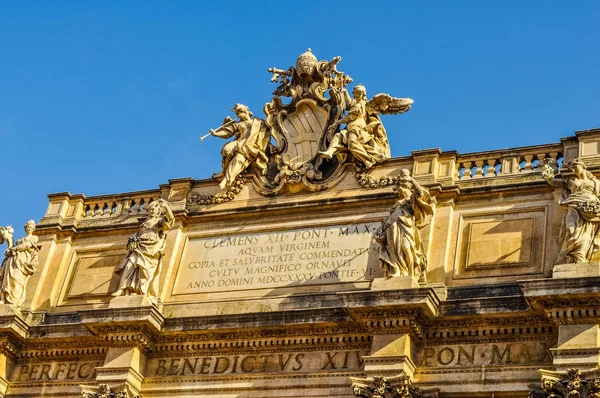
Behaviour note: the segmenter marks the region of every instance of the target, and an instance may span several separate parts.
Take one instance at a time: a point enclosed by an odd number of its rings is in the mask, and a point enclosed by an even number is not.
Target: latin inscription
[[[162,377],[200,375],[240,374],[255,373],[287,373],[338,370],[361,370],[364,363],[363,356],[368,355],[370,351],[333,351],[317,353],[311,352],[236,355],[222,356],[211,356],[152,359],[149,365],[149,376]]]
[[[552,355],[550,350],[551,346],[546,342],[536,342],[520,343],[517,342],[513,343],[502,343],[487,345],[464,345],[446,346],[426,347],[422,349],[420,362],[421,366],[432,367],[449,367],[495,365],[518,365],[552,363]]]
[[[96,375],[96,367],[102,367],[103,361],[97,362],[58,362],[40,363],[18,364],[13,372],[13,378],[15,382],[32,381],[74,380],[80,380],[95,379]]]
[[[213,238],[191,239],[188,243],[186,251],[179,269],[177,281],[174,290],[174,294],[182,294],[221,291],[339,283],[371,280],[376,276],[378,245],[373,242],[372,235],[379,223],[365,223],[328,227],[293,230],[289,231]]]

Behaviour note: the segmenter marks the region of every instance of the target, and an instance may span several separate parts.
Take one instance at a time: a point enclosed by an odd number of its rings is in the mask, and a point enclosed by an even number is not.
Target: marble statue
[[[166,241],[166,232],[173,227],[174,218],[171,208],[167,201],[160,199],[150,203],[147,208],[147,218],[141,225],[139,230],[129,238],[127,245],[128,255],[116,268],[114,272],[121,275],[118,290],[111,295],[115,297],[125,295],[145,295],[154,303],[158,294],[158,276],[160,272],[162,258]]]
[[[270,137],[269,131],[265,123],[262,119],[253,116],[248,107],[242,104],[236,104],[232,110],[240,120],[236,121],[229,117],[225,118],[223,125],[216,129],[210,131],[210,135],[226,139],[235,137],[234,141],[229,142],[224,145],[221,152],[223,158],[222,163],[222,171],[212,176],[216,179],[221,179],[220,188],[224,189],[232,186],[239,174],[245,170],[253,163],[256,165],[263,175],[266,174],[268,159],[266,154],[266,150]]]
[[[434,203],[427,189],[419,185],[409,174],[408,170],[403,169],[394,189],[398,199],[391,209],[388,217],[384,219],[381,226],[375,233],[375,239],[382,245],[378,261],[388,277],[410,276],[418,278],[420,283],[426,283],[427,258],[420,235],[420,229],[428,224],[434,212]]]
[[[547,163],[543,170],[543,176],[550,185],[563,188],[563,194],[559,200],[559,204],[566,207],[567,213],[562,223],[559,238],[561,248],[556,264],[590,262],[594,254],[600,246],[600,181],[593,176],[591,172],[587,171],[585,164],[579,159],[571,159],[566,166],[574,175],[569,178],[557,178],[552,167]]]
[[[39,248],[37,245],[38,237],[33,234],[36,226],[34,220],[29,220],[24,227],[26,236],[18,240],[16,244],[12,245],[13,240],[12,235],[13,231],[11,227],[0,227],[0,243],[6,241],[9,247],[4,252],[5,258],[0,269],[0,304],[11,304],[17,307],[21,306],[25,299],[26,286],[30,276],[36,271],[38,264],[38,254]]]
[[[368,169],[390,157],[390,150],[386,132],[378,114],[396,114],[405,112],[409,110],[413,100],[408,98],[395,98],[385,94],[378,94],[368,102],[366,89],[361,83],[353,88],[353,98],[350,98],[347,89],[343,89],[347,111],[345,116],[331,124],[327,133],[332,136],[327,149],[320,152],[321,157],[329,159],[342,150],[346,149]],[[346,125],[344,129],[335,132],[342,124]]]

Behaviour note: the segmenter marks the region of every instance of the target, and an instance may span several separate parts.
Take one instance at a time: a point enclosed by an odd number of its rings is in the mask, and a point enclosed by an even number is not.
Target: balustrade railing
[[[129,197],[117,197],[107,198],[103,197],[97,198],[90,198],[86,200],[83,205],[83,213],[80,219],[95,219],[122,216],[145,214],[147,206],[153,201],[160,198],[160,192],[155,192]]]
[[[524,174],[541,172],[548,158],[551,160],[550,164],[556,169],[561,166],[563,157],[562,151],[564,147],[560,144],[544,146],[519,148],[511,152],[506,150],[483,152],[460,155],[457,161],[456,178],[461,181],[495,177],[499,176]]]

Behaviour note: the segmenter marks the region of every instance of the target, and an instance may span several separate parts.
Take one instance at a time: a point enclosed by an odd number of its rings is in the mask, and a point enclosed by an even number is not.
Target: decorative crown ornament
[[[317,67],[318,61],[309,47],[306,52],[302,54],[297,58],[296,65],[296,70],[299,76],[303,77],[307,77],[312,76]]]

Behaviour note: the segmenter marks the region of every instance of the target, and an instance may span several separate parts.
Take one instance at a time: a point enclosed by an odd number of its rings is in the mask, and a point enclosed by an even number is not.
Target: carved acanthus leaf
[[[129,392],[127,388],[119,389],[119,391],[111,389],[112,388],[105,384],[100,384],[96,391],[91,391],[84,387],[84,391],[82,393],[83,398],[142,398],[138,395],[135,395]]]
[[[582,375],[580,369],[569,369],[567,372],[567,378],[562,380],[547,376],[543,376],[541,386],[535,385],[530,385],[529,398],[600,398],[600,378],[592,378],[588,380],[582,379]]]
[[[381,376],[375,376],[371,381],[360,379],[353,379],[353,393],[356,397],[367,398],[438,398],[438,390],[423,390],[415,386],[409,378],[404,376],[389,378]]]

